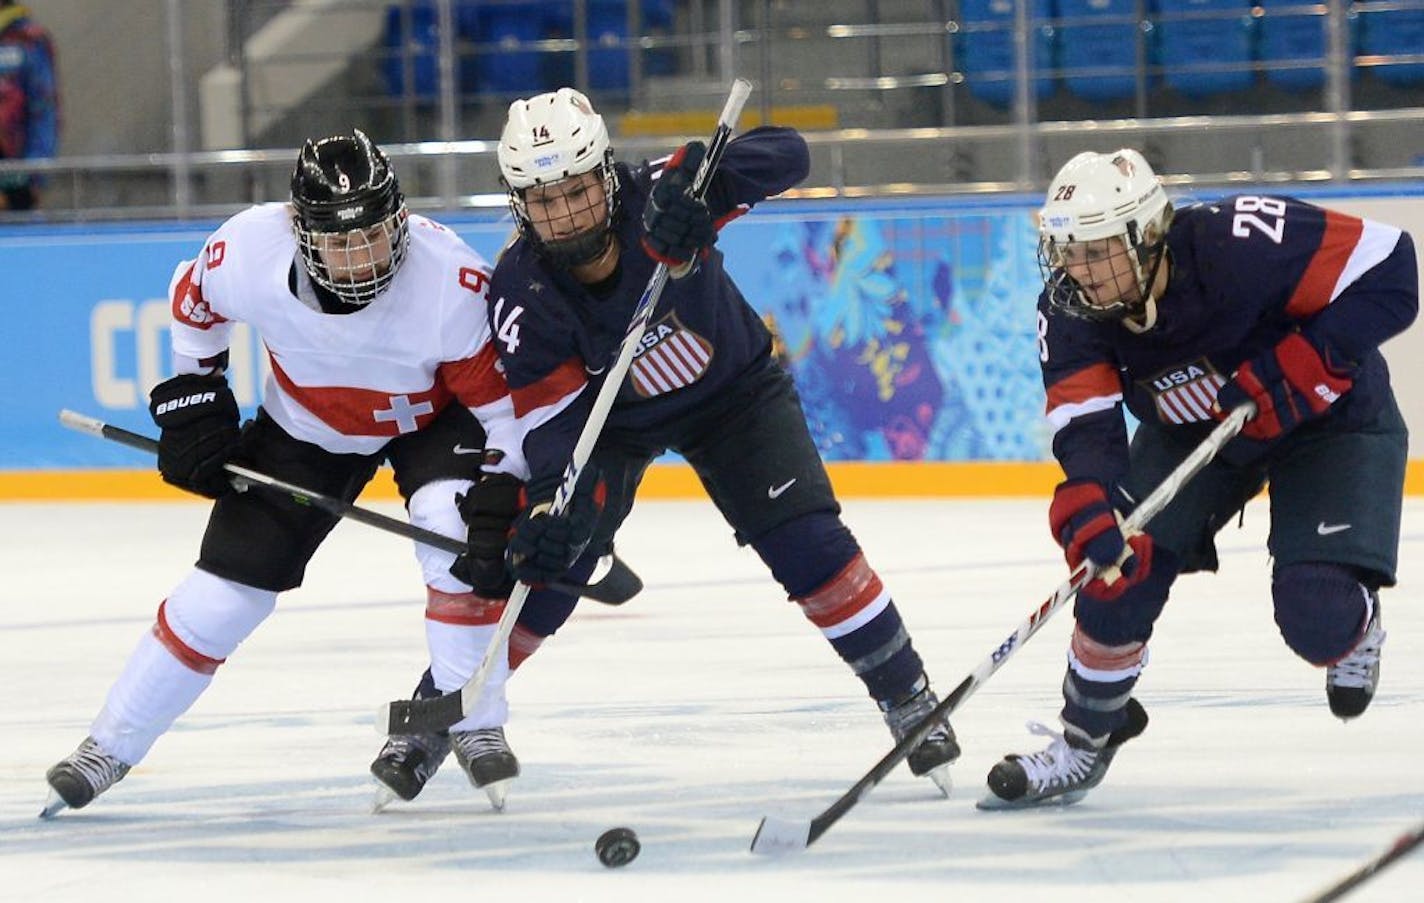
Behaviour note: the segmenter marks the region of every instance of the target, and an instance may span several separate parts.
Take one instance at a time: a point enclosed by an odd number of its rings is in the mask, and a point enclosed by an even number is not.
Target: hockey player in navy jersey
[[[178,265],[170,289],[175,376],[153,387],[149,408],[159,429],[158,466],[166,482],[215,499],[195,568],[167,595],[79,747],[46,773],[51,795],[43,814],[84,806],[124,777],[209,686],[221,664],[274,610],[278,595],[301,584],[307,563],[338,519],[322,509],[258,490],[234,493],[223,466],[230,460],[343,500],[352,501],[387,459],[413,524],[440,532],[477,537],[477,522],[494,519],[492,552],[461,555],[419,544],[415,548],[426,586],[426,633],[437,685],[449,690],[467,681],[491,640],[506,602],[504,540],[513,509],[499,502],[524,474],[519,428],[490,338],[485,307],[490,266],[449,229],[409,212],[387,157],[357,130],[305,144],[292,177],[290,203],[261,204],[233,216],[208,238],[197,258]],[[452,746],[466,775],[501,806],[503,785],[519,771],[504,740],[506,669],[498,668],[472,714],[440,739],[442,759]],[[259,330],[272,370],[256,419],[240,429],[238,407],[224,373],[233,326],[240,320]]]
[[[614,163],[605,124],[582,93],[565,88],[511,104],[497,154],[519,232],[499,259],[491,282],[491,326],[518,414],[525,420],[529,506],[516,522],[509,549],[514,576],[536,586],[564,576],[583,581],[599,556],[610,550],[648,463],[670,448],[685,456],[742,544],[751,544],[798,607],[864,684],[897,739],[921,722],[937,701],[895,604],[843,522],[826,473],[807,429],[792,380],[771,358],[771,335],[726,273],[716,247],[717,230],[753,205],[798,183],[808,173],[809,155],[803,139],[789,128],[757,128],[731,141],[703,204],[688,189],[706,148],[696,141],[663,160],[637,166]],[[668,263],[676,277],[667,284],[568,512],[556,519],[547,512],[606,371],[657,262]],[[537,589],[510,650],[525,656],[571,615],[576,599]],[[960,754],[953,732],[942,722],[909,757],[910,768],[948,790],[948,765]]]
[[[1101,781],[1121,744],[1144,730],[1147,714],[1131,694],[1147,659],[1147,643],[1177,574],[1218,568],[1213,536],[1267,483],[1270,487],[1270,550],[1275,621],[1288,648],[1324,671],[1330,712],[1344,720],[1364,713],[1378,685],[1383,631],[1378,590],[1394,584],[1408,438],[1378,346],[1410,325],[1418,309],[1418,278],[1413,242],[1402,230],[1284,197],[1248,193],[1174,210],[1146,161],[1135,150],[1078,154],[1054,178],[1040,214],[1040,261],[1046,284],[1038,302],[1040,352],[1054,452],[1067,477],[1056,489],[1049,512],[1051,530],[1073,568],[1086,558],[1103,570],[1078,593],[1063,693],[1062,735],[1033,724],[1054,739],[1039,753],[1008,756],[991,770],[981,808],[1016,808],[1077,801]],[[1255,417],[1141,534],[1124,536],[1118,524],[1230,411],[1249,400],[1258,407]],[[1122,407],[1141,421],[1129,444]]]

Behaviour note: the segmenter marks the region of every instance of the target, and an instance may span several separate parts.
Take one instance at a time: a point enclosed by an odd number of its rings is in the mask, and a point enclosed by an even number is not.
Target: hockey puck
[[[606,831],[597,838],[595,848],[598,859],[605,867],[612,868],[622,867],[635,859],[640,851],[641,845],[634,831],[625,827],[616,827]]]

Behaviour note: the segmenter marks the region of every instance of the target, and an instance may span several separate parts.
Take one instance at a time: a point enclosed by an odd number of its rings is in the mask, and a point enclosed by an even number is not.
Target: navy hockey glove
[[[567,509],[557,518],[548,512],[552,502],[532,505],[519,515],[510,539],[508,555],[511,569],[515,577],[531,586],[540,586],[560,579],[582,554],[590,541],[604,503],[606,488],[594,467],[590,464],[582,471]]]
[[[458,579],[472,586],[476,594],[486,598],[496,599],[508,597],[515,582],[506,565],[505,555],[513,523],[523,505],[523,483],[507,473],[486,474],[466,493],[456,495],[457,508],[467,527],[467,551],[458,557],[449,570]]]
[[[238,406],[224,376],[217,375],[180,374],[155,386],[150,395],[150,411],[154,421],[161,431],[158,446],[158,467],[164,481],[181,488],[211,498],[216,498],[232,489],[223,467],[235,450],[240,436]]]
[[[1119,525],[1116,511],[1109,501],[1107,490],[1100,482],[1084,478],[1065,480],[1056,487],[1049,513],[1050,526],[1054,539],[1063,549],[1070,569],[1076,569],[1085,557],[1100,567],[1117,561],[1124,549],[1124,538]]]
[[[1307,420],[1323,415],[1353,384],[1353,366],[1338,366],[1301,333],[1291,333],[1267,352],[1241,365],[1218,393],[1213,415],[1222,419],[1247,400],[1255,402],[1258,413],[1244,425],[1241,436],[1260,441],[1274,441]]]
[[[675,270],[683,270],[673,275],[683,276],[693,261],[706,258],[717,239],[717,228],[705,203],[692,195],[691,188],[696,172],[706,153],[705,145],[699,141],[694,141],[678,149],[666,162],[659,177],[652,187],[650,197],[643,214],[644,235],[641,243],[649,256]]]

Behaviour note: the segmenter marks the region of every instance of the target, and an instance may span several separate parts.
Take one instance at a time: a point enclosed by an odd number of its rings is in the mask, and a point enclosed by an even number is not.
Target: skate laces
[[[896,740],[901,740],[930,715],[939,704],[939,700],[933,691],[926,688],[900,704],[883,711],[885,720]],[[943,742],[950,736],[948,724],[941,719],[926,736],[924,742]]]
[[[77,773],[97,794],[107,789],[127,774],[129,766],[104,752],[92,738],[87,738],[74,753],[67,757],[64,764],[73,772]]]
[[[493,754],[510,752],[502,726],[468,731],[452,732],[451,739],[458,756],[467,761]]]
[[[380,757],[403,764],[419,753],[428,761],[434,760],[438,765],[438,759],[443,757],[444,738],[434,734],[390,735]]]
[[[1067,786],[1083,781],[1088,776],[1098,759],[1098,751],[1094,749],[1081,749],[1070,744],[1064,735],[1039,722],[1031,721],[1026,725],[1031,734],[1054,738],[1048,747],[1040,752],[1015,757],[1022,768],[1031,786],[1038,790],[1045,790],[1057,785]]]
[[[1349,654],[1329,668],[1329,680],[1333,686],[1363,688],[1371,687],[1375,679],[1375,672],[1380,661],[1382,646],[1387,634],[1376,617],[1371,620],[1369,627],[1355,648]]]

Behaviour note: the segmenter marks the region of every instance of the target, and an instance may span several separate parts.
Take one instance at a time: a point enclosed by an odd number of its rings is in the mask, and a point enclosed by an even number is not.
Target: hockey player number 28
[[[1250,228],[1255,227],[1277,244],[1282,243],[1284,223],[1285,202],[1277,198],[1245,195],[1238,198],[1235,203],[1236,214],[1233,219],[1232,230],[1234,236],[1246,238],[1250,236]],[[1274,218],[1269,222],[1263,219],[1258,213]]]

